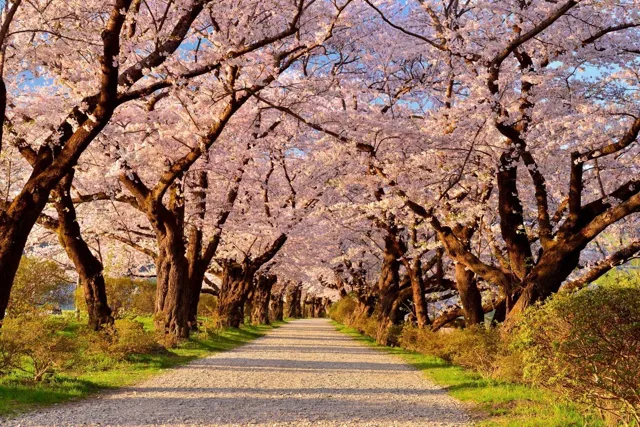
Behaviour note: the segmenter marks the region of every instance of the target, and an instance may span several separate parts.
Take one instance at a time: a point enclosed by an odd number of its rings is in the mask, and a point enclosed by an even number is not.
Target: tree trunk
[[[172,334],[179,338],[185,338],[189,337],[191,298],[187,270],[187,263],[184,254],[184,245],[181,233],[170,233],[168,235],[162,236],[158,239],[158,257],[156,261],[157,275],[156,305],[154,316],[157,330],[163,331],[167,334]]]
[[[190,298],[188,312],[189,325],[192,330],[197,330],[198,307],[202,290],[205,274],[204,269],[197,269],[197,271],[191,271],[188,278],[189,286],[188,284]]]
[[[501,157],[501,166],[497,174],[497,179],[499,194],[498,206],[500,221],[501,234],[505,242],[509,258],[511,269],[519,279],[523,279],[528,272],[533,262],[532,254],[530,245],[525,228],[523,213],[523,208],[519,198],[517,184],[517,164],[512,155],[511,151],[503,153]]]
[[[271,297],[271,291],[273,286],[277,280],[277,276],[273,275],[258,274],[256,278],[253,293],[252,303],[253,307],[251,313],[251,323],[255,325],[262,324],[269,324],[269,308]]]
[[[301,309],[302,289],[300,285],[296,284],[288,289],[287,295],[284,307],[284,316],[290,318],[297,318],[301,317]]]
[[[60,243],[66,252],[68,257],[73,263],[78,275],[83,291],[87,307],[90,328],[97,331],[104,325],[113,323],[112,311],[108,305],[102,263],[94,256],[89,247],[82,237],[70,191],[73,178],[73,171],[61,181],[56,190],[56,201],[55,205],[58,216],[58,226],[56,230]]]
[[[400,263],[397,259],[405,252],[399,248],[399,244],[395,239],[395,235],[389,232],[385,238],[385,249],[383,257],[383,261],[377,287],[379,295],[378,303],[376,308],[378,325],[376,340],[379,344],[385,345],[389,344],[388,339],[388,330],[392,325],[397,324],[402,320],[392,313],[395,302],[398,296],[399,288],[399,271]]]
[[[484,311],[482,305],[482,298],[477,286],[476,278],[474,273],[466,268],[462,263],[457,263],[455,267],[455,277],[459,295],[464,314],[465,324],[466,327],[484,323]]]
[[[30,197],[24,196],[19,200],[15,209],[10,209],[6,212],[0,209],[0,324],[4,318],[9,301],[12,287],[28,237],[47,201],[48,197],[48,192],[45,198],[37,194]]]
[[[280,293],[276,298],[271,300],[270,307],[270,316],[272,322],[279,321],[283,321],[284,317],[284,302],[283,297]]]
[[[411,287],[406,287],[399,291],[391,309],[390,316],[391,319],[402,319],[401,313],[401,309],[411,296],[413,291]],[[389,325],[392,326],[401,323],[401,320],[396,322]],[[386,342],[391,342],[388,338]]]
[[[507,322],[510,322],[522,314],[531,305],[537,301],[542,301],[558,291],[564,281],[578,265],[580,254],[585,246],[581,246],[572,252],[564,251],[560,248],[546,251],[541,258],[538,263],[522,282],[521,286],[522,292],[518,297],[512,309],[507,312]]]
[[[247,267],[232,261],[227,261],[223,266],[223,275],[218,306],[218,311],[222,325],[237,328],[244,322],[244,305],[249,294],[254,273]]]
[[[356,324],[358,320],[363,317],[371,317],[375,310],[376,302],[376,298],[373,294],[369,293],[367,294],[358,294],[357,299],[358,303],[351,316],[349,320],[350,325]]]
[[[218,307],[221,321],[224,325],[232,327],[238,327],[244,322],[244,305],[251,290],[255,273],[264,265],[273,259],[286,242],[287,238],[286,234],[281,234],[264,253],[253,259],[246,257],[241,264],[231,260],[228,260],[223,263],[223,275]]]
[[[417,327],[423,328],[430,324],[427,305],[425,298],[424,284],[422,277],[422,265],[420,259],[416,257],[411,268],[407,268],[411,284],[412,292],[412,298],[415,312]]]

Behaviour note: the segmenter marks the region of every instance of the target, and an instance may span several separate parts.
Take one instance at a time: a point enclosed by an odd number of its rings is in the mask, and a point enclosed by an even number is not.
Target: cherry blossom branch
[[[157,258],[157,253],[149,249],[142,246],[135,242],[130,239],[118,235],[113,233],[104,233],[104,237],[105,236],[111,239],[119,241],[146,255],[153,259],[155,261]]]
[[[487,85],[492,94],[499,94],[499,89],[498,82],[500,74],[500,69],[503,61],[522,45],[542,32],[563,16],[571,9],[578,5],[578,1],[570,0],[565,3],[553,13],[526,33],[519,36],[512,41],[491,60],[489,64],[489,76],[487,81]]]
[[[251,262],[255,269],[257,269],[271,260],[278,252],[284,245],[287,240],[287,234],[282,233],[272,244],[268,249],[259,256],[255,258]]]
[[[6,44],[7,34],[16,12],[21,4],[22,0],[15,0],[10,8],[7,12],[0,28],[0,153],[2,152],[3,142],[4,123],[7,103],[7,91],[4,79],[4,66],[6,50]],[[5,0],[6,3],[9,0]]]
[[[612,254],[599,262],[586,273],[579,278],[566,283],[561,289],[568,292],[578,290],[588,285],[612,269],[629,261],[640,256],[640,240],[637,240]]]

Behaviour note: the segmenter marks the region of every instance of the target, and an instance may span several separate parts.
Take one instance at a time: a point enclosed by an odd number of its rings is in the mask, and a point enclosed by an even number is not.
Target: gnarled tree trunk
[[[253,288],[251,319],[251,324],[269,324],[269,306],[271,298],[271,289],[277,280],[277,276],[266,274],[258,274],[255,281],[254,290]]]
[[[272,322],[279,321],[283,321],[284,317],[284,299],[281,293],[274,298],[271,299],[270,306],[270,317]]]
[[[462,263],[457,263],[455,267],[455,278],[462,307],[465,321],[465,326],[473,326],[484,322],[484,311],[482,307],[482,298],[477,286],[475,274],[469,270]]]
[[[218,306],[218,311],[222,324],[225,326],[238,328],[244,322],[244,306],[251,288],[254,272],[247,268],[249,267],[232,261],[227,261],[223,266],[223,275]]]
[[[283,246],[287,239],[286,234],[281,234],[263,254],[253,259],[246,257],[241,264],[232,260],[227,260],[223,262],[223,274],[218,307],[218,311],[222,324],[231,327],[238,327],[244,322],[244,306],[251,290],[255,273],[265,264],[271,260]]]
[[[284,316],[290,318],[297,318],[301,317],[301,309],[302,289],[300,283],[295,285],[290,287],[289,286],[284,307]]]
[[[83,291],[88,313],[90,329],[98,330],[104,325],[113,323],[112,311],[108,305],[102,264],[93,254],[81,234],[81,230],[77,221],[76,211],[70,193],[74,173],[73,171],[62,179],[55,192],[56,200],[55,207],[58,214],[58,219],[56,231],[61,245],[76,269]]]
[[[396,233],[394,227],[385,237],[385,247],[379,280],[377,286],[379,296],[376,309],[378,325],[376,340],[379,344],[385,345],[389,344],[388,337],[388,330],[392,325],[400,323],[403,320],[396,314],[400,311],[394,309],[394,304],[398,298],[399,288],[399,273],[400,263],[399,258],[406,250],[402,244],[396,240]]]
[[[407,268],[407,270],[411,284],[412,294],[412,298],[416,319],[417,326],[420,328],[424,328],[430,323],[425,295],[424,284],[422,276],[422,264],[419,257],[413,261],[411,266]]]
[[[167,234],[158,233],[158,253],[156,261],[157,275],[156,303],[154,316],[157,330],[163,331],[167,334],[172,334],[179,338],[188,338],[190,328],[190,310],[191,298],[187,270],[187,263],[184,254],[184,244],[180,227],[172,230],[167,229]]]

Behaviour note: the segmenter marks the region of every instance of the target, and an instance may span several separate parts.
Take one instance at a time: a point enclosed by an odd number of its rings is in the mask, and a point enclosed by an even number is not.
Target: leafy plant
[[[530,381],[561,391],[573,398],[594,406],[624,423],[634,422],[640,424],[640,282],[637,277],[626,275],[619,278],[618,282],[593,286],[573,294],[560,293],[545,304],[531,309],[520,324],[519,339],[526,365],[525,375]]]

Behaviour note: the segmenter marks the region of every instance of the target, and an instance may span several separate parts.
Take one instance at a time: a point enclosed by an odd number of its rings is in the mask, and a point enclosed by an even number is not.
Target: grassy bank
[[[410,351],[397,347],[386,347],[376,344],[374,340],[360,333],[355,329],[349,328],[337,322],[333,322],[337,329],[359,341],[402,358],[411,365],[422,371],[424,375],[435,383],[446,388],[449,394],[459,400],[471,404],[473,413],[477,415],[477,426],[496,426],[531,427],[535,426],[556,427],[579,426],[604,426],[603,422],[598,417],[586,415],[576,405],[563,401],[556,395],[548,391],[534,388],[523,385],[500,382],[483,378],[476,373],[448,363],[436,357]]]
[[[0,378],[0,417],[26,411],[37,407],[85,397],[99,391],[113,389],[134,384],[170,368],[187,363],[195,359],[232,349],[264,335],[267,331],[280,325],[276,324],[272,326],[244,326],[239,329],[230,328],[204,339],[194,337],[174,348],[164,350],[151,354],[134,354],[121,361],[114,363],[105,355],[104,365],[98,360],[89,368],[56,375],[44,382],[32,382],[26,373],[16,372]],[[72,336],[77,332],[72,329],[64,332]],[[150,320],[144,319],[146,324],[151,325]]]

